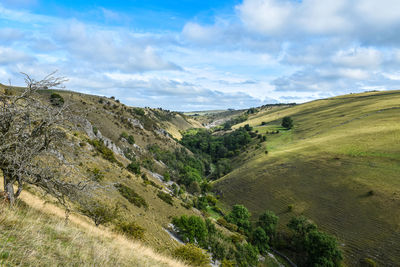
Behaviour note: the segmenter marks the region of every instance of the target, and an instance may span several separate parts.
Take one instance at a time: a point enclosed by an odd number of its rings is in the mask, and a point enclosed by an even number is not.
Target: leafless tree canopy
[[[25,74],[26,87],[15,94],[10,94],[0,91],[0,168],[4,177],[4,188],[11,205],[20,194],[25,183],[36,186],[55,197],[65,205],[65,199],[84,186],[83,183],[74,183],[65,179],[68,168],[60,152],[66,138],[66,129],[73,127],[73,116],[66,105],[54,105],[39,96],[38,92],[42,90],[56,89],[61,87],[65,79],[57,77],[53,73],[38,82]],[[19,186],[15,193],[13,185]]]

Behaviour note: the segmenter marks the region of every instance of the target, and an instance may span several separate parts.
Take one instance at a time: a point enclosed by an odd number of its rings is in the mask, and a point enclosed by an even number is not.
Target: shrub
[[[248,124],[247,123],[244,127],[245,130],[247,131],[251,131],[253,128]]]
[[[159,191],[157,195],[159,198],[168,204],[172,206],[173,204],[173,199],[171,195],[162,191]]]
[[[123,150],[124,155],[128,160],[135,161],[135,154],[132,150],[131,148],[127,147]]]
[[[131,135],[129,135],[127,139],[128,143],[132,145],[135,143],[134,137]]]
[[[283,118],[282,121],[282,127],[284,127],[288,129],[291,129],[293,126],[293,121],[291,117],[287,116]]]
[[[123,138],[127,140],[128,138],[128,134],[126,132],[122,132],[120,135],[120,138]]]
[[[89,143],[101,154],[103,158],[113,163],[117,163],[119,165],[122,163],[118,162],[114,155],[113,151],[104,145],[103,141],[101,140],[93,139],[95,140],[89,140]]]
[[[126,169],[132,173],[138,175],[141,173],[140,166],[138,162],[134,161],[133,161],[128,165],[127,165]]]
[[[50,102],[53,106],[60,107],[64,105],[64,100],[62,96],[56,93],[52,93],[50,96]]]
[[[83,204],[79,207],[79,211],[83,214],[87,216],[92,219],[96,226],[98,226],[101,224],[105,224],[110,222],[117,216],[118,212],[117,206],[113,209],[109,207],[105,206],[100,203],[96,201],[90,201]]]
[[[293,211],[294,207],[294,205],[293,204],[289,204],[287,210],[289,212]]]
[[[196,266],[208,266],[210,262],[209,256],[200,248],[199,248],[192,244],[186,244],[175,249],[173,253],[173,255],[177,258],[186,262],[189,264]]]
[[[116,224],[116,227],[117,231],[118,231],[125,234],[129,237],[136,239],[143,239],[144,235],[145,229],[134,222],[120,222]]]
[[[141,116],[144,116],[145,114],[144,110],[141,108],[132,108],[131,111],[131,113]]]
[[[165,172],[163,178],[163,179],[165,182],[169,182],[171,179],[170,173],[169,172]]]
[[[116,184],[115,186],[122,196],[126,199],[131,203],[140,208],[141,207],[143,206],[146,210],[148,207],[148,205],[144,198],[142,197],[138,194],[132,189],[122,184]]]

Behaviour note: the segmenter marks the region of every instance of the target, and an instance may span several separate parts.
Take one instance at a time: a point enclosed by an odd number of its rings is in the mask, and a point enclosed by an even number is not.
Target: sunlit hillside
[[[215,183],[216,188],[222,191],[222,201],[228,205],[239,203],[246,205],[252,211],[254,216],[269,208],[281,216],[283,225],[293,214],[304,214],[312,219],[326,231],[338,237],[345,252],[345,261],[352,267],[365,257],[373,258],[383,266],[396,266],[400,261],[400,214],[400,91],[395,91],[354,94],[319,100],[292,107],[269,111],[260,111],[243,123],[233,126],[237,128],[246,124],[253,126],[253,130],[267,135],[266,146],[246,152],[236,161],[236,169]],[[290,116],[294,122],[294,128],[287,130],[280,126],[283,116]]]

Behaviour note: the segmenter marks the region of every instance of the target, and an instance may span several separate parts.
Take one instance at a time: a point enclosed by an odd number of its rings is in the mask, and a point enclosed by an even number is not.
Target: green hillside
[[[232,127],[238,128],[247,124],[254,127],[253,131],[266,135],[267,141],[262,148],[248,148],[235,162],[234,170],[214,183],[216,189],[222,192],[222,200],[227,207],[239,203],[248,207],[255,217],[268,208],[281,216],[283,226],[294,214],[303,214],[315,221],[322,229],[338,237],[345,252],[345,262],[350,266],[356,266],[361,258],[370,257],[383,266],[396,266],[400,261],[400,153],[400,91],[388,91],[353,94],[315,101],[290,107],[283,107],[272,110],[264,109],[253,115],[246,121]],[[290,131],[280,126],[283,116],[290,116],[294,122],[294,126]],[[294,207],[290,212],[288,206]]]

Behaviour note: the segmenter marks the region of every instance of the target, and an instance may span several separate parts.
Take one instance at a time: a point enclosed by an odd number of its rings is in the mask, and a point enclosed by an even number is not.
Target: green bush
[[[173,255],[177,258],[186,262],[189,264],[196,266],[209,266],[210,261],[209,257],[205,252],[203,249],[199,248],[192,244],[186,244],[175,249],[173,253]]]
[[[197,242],[200,246],[204,247],[206,245],[206,241],[208,233],[207,223],[201,217],[195,216],[189,216],[183,215],[180,217],[174,217],[172,221],[173,225],[178,229],[178,233],[181,238],[187,242],[193,243]]]
[[[119,165],[122,163],[118,162],[112,150],[105,146],[102,140],[95,139],[93,140],[89,140],[88,142],[101,154],[103,158],[113,163],[117,163]]]
[[[128,134],[126,132],[122,132],[120,135],[120,138],[123,138],[127,140],[128,138]]]
[[[172,206],[173,204],[173,199],[171,195],[162,191],[159,191],[157,195],[159,198],[168,204]]]
[[[137,160],[133,160],[130,164],[127,165],[126,169],[132,173],[138,175],[142,172],[141,171],[140,166],[138,162],[135,161]]]
[[[132,145],[135,143],[135,140],[133,136],[131,135],[129,135],[127,139],[128,143]]]
[[[293,121],[291,117],[287,116],[283,118],[282,121],[282,127],[284,127],[288,129],[291,129],[293,126]]]
[[[118,211],[117,206],[113,209],[102,204],[96,201],[90,201],[80,205],[80,207],[78,208],[81,213],[87,216],[92,219],[96,226],[98,226],[101,224],[105,224],[110,222],[115,219],[118,213]]]
[[[294,204],[289,204],[287,210],[289,212],[293,211],[294,207]]]
[[[127,235],[129,237],[136,239],[143,239],[145,231],[145,229],[134,222],[127,222],[123,221],[125,222],[120,222],[116,224],[116,230],[120,232]]]
[[[265,212],[259,216],[259,219],[257,223],[257,226],[260,226],[265,232],[269,237],[274,236],[276,232],[276,228],[279,220],[279,217],[275,215],[276,214],[271,211],[267,211]]]
[[[142,197],[138,194],[132,189],[122,184],[116,184],[115,186],[122,196],[126,199],[131,203],[140,208],[141,207],[143,206],[146,210],[148,207],[148,205],[144,198]]]
[[[64,100],[62,96],[60,94],[56,93],[52,93],[50,96],[50,102],[53,106],[58,107],[62,107],[64,104]]]
[[[340,263],[343,258],[342,254],[338,247],[337,240],[332,236],[317,230],[313,230],[308,234],[306,239],[305,246],[308,258],[307,261],[309,266],[333,266],[337,267],[340,266]]]
[[[264,229],[259,226],[253,231],[251,239],[253,245],[257,248],[260,253],[265,253],[269,248],[269,244],[268,246],[269,240],[269,238],[264,230]]]
[[[144,109],[140,108],[132,108],[131,111],[132,114],[135,114],[140,116],[144,116],[145,114]]]
[[[247,208],[242,205],[234,205],[231,212],[224,218],[230,223],[232,223],[238,226],[238,229],[243,231],[247,233],[249,232],[251,228],[251,224],[249,220],[251,215]]]
[[[257,249],[250,244],[246,244],[242,245],[243,244],[237,244],[236,247],[235,257],[238,266],[242,267],[257,266],[258,262],[258,253]]]

